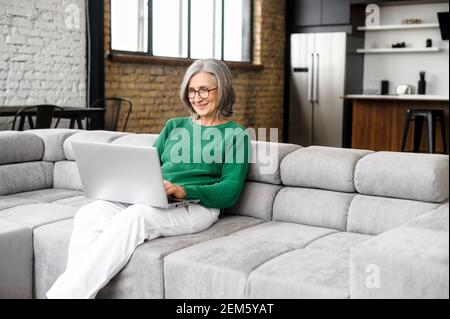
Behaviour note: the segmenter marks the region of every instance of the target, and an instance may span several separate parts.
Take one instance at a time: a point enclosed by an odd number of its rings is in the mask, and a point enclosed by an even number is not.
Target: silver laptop
[[[165,191],[159,157],[157,149],[153,147],[136,146],[100,143],[73,141],[72,144],[83,187],[87,197],[131,204],[145,204],[156,207],[165,208],[177,207],[199,202],[199,200],[182,200],[168,197]]]

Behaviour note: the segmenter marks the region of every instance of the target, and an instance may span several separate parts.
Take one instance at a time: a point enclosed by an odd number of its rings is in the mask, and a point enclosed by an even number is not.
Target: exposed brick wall
[[[29,105],[43,103],[49,103],[64,106],[86,106],[86,53],[85,0],[0,0],[0,107],[4,105]]]
[[[280,142],[282,137],[283,117],[284,56],[285,0],[254,0],[253,48],[254,62],[265,67],[261,70],[232,69],[237,97],[235,120],[248,127],[257,128],[278,128]],[[178,91],[186,66],[172,66],[149,64],[125,63],[112,62],[107,57],[110,45],[110,13],[109,0],[104,0],[105,8],[105,96],[122,96],[130,98],[133,103],[133,110],[128,125],[127,131],[140,132],[158,133],[167,119],[178,116],[184,116],[188,114],[183,107],[178,96]]]

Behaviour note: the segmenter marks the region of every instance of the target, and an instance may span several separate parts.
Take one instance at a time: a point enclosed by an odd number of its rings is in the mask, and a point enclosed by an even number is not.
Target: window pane
[[[215,16],[214,12],[215,0],[191,0],[191,58],[212,58],[214,55],[214,36]]]
[[[217,59],[222,59],[222,40],[221,42],[222,36],[222,0],[215,0],[215,47],[214,45],[215,50],[213,56]]]
[[[225,0],[224,25],[225,28],[224,33],[224,60],[231,61],[250,61],[250,52],[251,8],[251,0]]]
[[[112,49],[117,50],[147,52],[148,44],[148,13],[147,0],[111,0],[111,45]]]
[[[153,55],[159,56],[180,57],[187,57],[187,1],[179,0],[153,0],[153,22],[152,26],[153,46]]]

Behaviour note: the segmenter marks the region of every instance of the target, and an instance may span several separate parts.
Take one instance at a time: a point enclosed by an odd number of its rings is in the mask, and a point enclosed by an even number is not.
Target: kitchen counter
[[[347,95],[342,98],[347,99],[357,99],[380,100],[405,100],[428,101],[444,101],[449,102],[449,96],[439,95],[425,95],[413,94],[391,95],[371,95],[357,94],[352,95]]]
[[[449,96],[407,94],[409,95],[348,95],[343,98],[350,107],[351,125],[345,126],[346,135],[351,137],[351,147],[379,151],[401,151],[401,146],[406,119],[407,109],[436,109],[443,110],[445,115],[445,122],[447,150],[450,150],[448,145],[449,127]],[[440,124],[438,123],[436,129],[436,152],[443,152],[443,143],[440,132]],[[425,122],[422,133],[421,151],[426,152],[428,148],[427,137],[427,122]],[[414,125],[410,125],[406,148],[406,151],[412,151],[413,145],[413,133]]]

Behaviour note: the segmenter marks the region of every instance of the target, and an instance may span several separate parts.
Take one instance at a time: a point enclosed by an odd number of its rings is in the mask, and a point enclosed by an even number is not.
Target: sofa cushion
[[[0,219],[0,299],[10,298],[17,299],[32,298],[32,286],[33,257],[32,234],[31,229],[22,225],[13,222]]]
[[[61,188],[75,190],[83,190],[83,188],[77,164],[75,161],[59,161],[54,163],[54,188]]]
[[[127,145],[144,146],[152,146],[156,140],[158,138],[159,134],[131,134],[123,136],[122,136],[112,141],[111,144]]]
[[[438,204],[415,201],[400,199],[360,195],[359,194],[354,197],[349,209],[347,225],[347,231],[372,235],[377,235],[383,232],[411,221],[417,217],[430,211],[438,207]]]
[[[382,298],[405,299],[436,299],[440,298],[449,300],[449,232],[432,229],[402,226],[390,230],[354,247],[351,251],[350,268],[351,298],[360,298],[364,299],[371,298],[378,299]],[[445,224],[449,224],[448,213]]]
[[[14,197],[14,195],[8,195],[6,196],[0,196],[0,211],[9,208],[21,205],[36,203],[38,203],[38,201],[29,199],[26,199],[18,197]]]
[[[75,159],[71,142],[75,140],[76,141],[81,141],[103,143],[110,143],[116,139],[122,136],[128,135],[129,133],[116,132],[110,131],[83,131],[72,135],[66,139],[63,146],[64,150],[65,158],[68,160],[75,160]]]
[[[235,216],[225,216],[207,230],[197,234],[159,238],[146,242],[138,247],[128,263],[98,294],[96,298],[164,298],[163,258],[170,253],[194,244],[233,233],[244,228],[259,224],[262,220],[249,217]],[[60,274],[64,271],[67,260],[67,251],[73,226],[73,219],[42,226],[34,230],[36,298],[45,298],[45,294]]]
[[[79,195],[79,196],[68,197],[54,201],[52,202],[56,204],[66,205],[74,207],[79,208],[87,204],[91,203],[96,200],[95,199],[89,198],[83,195]]]
[[[353,181],[354,170],[357,162],[362,158],[373,152],[366,150],[348,149],[318,146],[312,146],[303,148],[286,156],[281,163],[281,178],[284,185],[311,188],[316,188],[335,191],[348,192],[355,192]]]
[[[355,187],[359,193],[369,195],[383,196],[400,198],[431,202],[441,202],[447,200],[449,195],[449,155],[388,152],[377,152],[364,157],[357,164],[355,171]]]
[[[83,131],[72,129],[34,129],[32,130],[28,130],[25,132],[33,134],[39,137],[43,141],[44,145],[44,152],[42,160],[54,162],[58,161],[65,160],[64,150],[63,146],[65,139],[74,134]]]
[[[440,231],[444,231],[449,232],[449,203],[439,206],[439,207],[427,213],[422,215],[410,222],[403,226],[407,227],[426,229]]]
[[[349,251],[337,251],[314,249],[298,249],[279,255],[263,264],[251,273],[248,278],[245,293],[245,298],[258,299],[300,299],[311,298],[316,299],[327,298],[338,299],[349,298]]]
[[[296,223],[314,226],[337,229],[337,230],[346,231],[347,215],[352,200],[355,194],[303,188],[289,187],[284,187],[278,193],[274,201],[273,216],[273,220]]]
[[[30,200],[37,201],[41,203],[50,203],[62,199],[77,196],[84,194],[80,191],[71,190],[67,189],[63,189],[49,188],[45,189],[27,192],[18,193],[10,196],[17,198],[20,198]]]
[[[73,217],[77,210],[76,208],[64,205],[56,204],[38,203],[40,204],[31,204],[18,206],[0,211],[0,220],[6,220],[14,222],[18,224],[23,225],[32,229],[44,225]]]
[[[372,236],[346,232],[336,232],[316,239],[309,243],[305,248],[288,252],[270,260],[254,270],[249,276],[246,288],[245,298],[281,298],[285,299],[294,298],[349,298],[349,264],[350,250],[357,245],[372,238]]]
[[[240,215],[254,217],[268,221],[272,219],[272,213],[274,200],[276,195],[282,186],[263,183],[255,182],[246,182],[238,201],[234,206],[225,210],[225,213],[230,214]]]
[[[164,259],[164,276],[166,292],[166,298],[244,298],[247,279],[251,272],[262,264],[279,255],[288,251],[305,247],[310,241],[337,231],[328,229],[289,223],[271,221],[239,231],[228,236],[204,242],[178,251],[171,254]]]
[[[42,159],[44,151],[44,145],[42,140],[38,137],[27,132],[11,131],[0,131],[0,165],[5,164],[38,161]]]
[[[0,195],[5,195],[35,190],[38,189],[49,188],[53,186],[53,163],[40,161],[38,162],[30,162],[13,164],[1,165],[0,168]]]
[[[273,184],[281,184],[280,170],[279,168],[281,162],[286,155],[301,148],[301,146],[295,144],[279,143],[259,141],[251,141],[252,151],[252,155],[247,176],[247,180],[252,181],[263,182]]]
[[[356,233],[346,232],[344,231],[335,233],[322,237],[311,242],[305,249],[323,249],[335,251],[344,250],[348,251],[357,245],[361,243],[374,237],[374,236]]]

